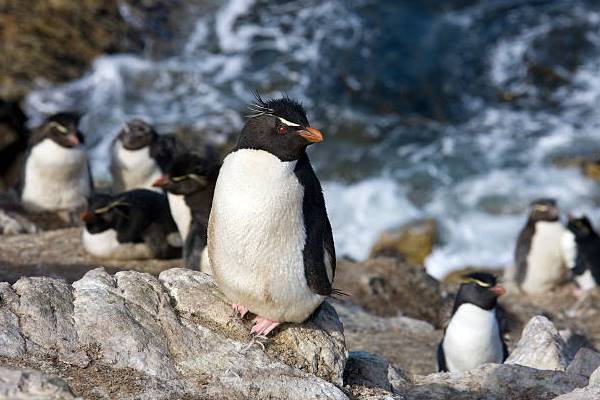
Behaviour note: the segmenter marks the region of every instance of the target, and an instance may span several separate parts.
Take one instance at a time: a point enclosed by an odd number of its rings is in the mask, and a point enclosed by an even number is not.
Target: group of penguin
[[[80,115],[63,112],[48,117],[31,135],[28,152],[24,163],[21,196],[22,205],[29,212],[65,211],[74,212],[82,211],[80,217],[85,223],[82,238],[83,247],[91,254],[100,258],[124,260],[156,258],[163,259],[180,257],[183,252],[184,266],[199,269],[201,262],[201,254],[206,245],[206,230],[214,187],[219,168],[218,158],[209,146],[200,154],[190,153],[174,135],[159,135],[151,125],[139,119],[133,119],[125,124],[111,145],[111,170],[113,185],[112,193],[102,193],[95,190],[83,141],[84,137],[78,128]]]
[[[111,146],[111,171],[115,190],[113,194],[95,193],[76,114],[62,113],[51,116],[32,135],[25,165],[21,197],[24,207],[32,211],[86,208],[80,215],[85,224],[82,240],[86,250],[98,257],[124,259],[176,257],[182,243],[184,266],[209,271],[231,303],[232,310],[243,319],[248,312],[255,315],[252,333],[263,337],[284,322],[302,322],[310,316],[326,297],[336,293],[333,287],[336,265],[335,246],[320,183],[306,153],[307,146],[324,140],[323,133],[310,126],[302,105],[288,98],[264,100],[258,95],[236,144],[221,163],[213,153],[193,154],[172,135],[160,135],[146,122],[137,119],[126,123]],[[463,371],[487,362],[502,363],[508,357],[496,311],[497,299],[505,292],[492,274],[474,273],[465,276],[456,297],[452,316],[438,348],[438,366],[441,371]],[[575,231],[568,258],[564,229],[557,229],[558,214],[551,200],[534,203],[529,220],[519,238],[516,254],[517,267],[516,280],[526,292],[554,277],[554,272],[543,265],[563,259],[576,274],[584,276],[588,272],[597,280],[597,270],[592,268],[586,254],[597,248],[588,244],[591,225],[584,219],[571,221]],[[577,253],[578,246],[589,250]]]

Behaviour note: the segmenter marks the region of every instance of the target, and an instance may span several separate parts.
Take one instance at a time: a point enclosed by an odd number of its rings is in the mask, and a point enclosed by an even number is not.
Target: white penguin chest
[[[81,148],[66,148],[59,145],[50,139],[45,139],[32,148],[25,166],[25,179],[22,196],[23,205],[30,211],[71,209],[86,206],[86,197],[90,195],[91,185],[85,151]]]
[[[93,234],[84,228],[82,236],[82,243],[87,252],[95,256],[100,258],[122,260],[146,259],[153,258],[153,253],[146,243],[120,243],[117,239],[117,232],[113,229],[109,229],[99,233]]]
[[[124,147],[120,140],[116,140],[113,149],[113,162],[112,171],[116,186],[119,191],[123,191],[138,188],[144,188],[159,191],[161,190],[152,186],[153,182],[161,176],[162,174],[158,165],[150,155],[150,145],[137,150],[129,150]]]
[[[564,242],[566,229],[559,221],[553,222],[541,221],[536,223],[535,228],[535,232],[532,238],[530,251],[527,260],[527,269],[522,287],[527,293],[542,293],[552,288],[564,277],[566,265],[572,257],[565,253]]]
[[[322,300],[322,296],[312,293],[306,282],[303,260],[303,252],[306,236],[303,219],[302,206],[304,191],[294,173],[295,162],[282,162],[276,157],[264,151],[243,149],[230,154],[223,163],[216,186],[209,224],[209,256],[213,273],[220,286],[231,301],[243,304],[253,312],[273,320],[296,322],[304,321]]]
[[[185,241],[187,237],[189,231],[192,218],[191,210],[186,203],[183,195],[179,195],[171,193],[167,193],[170,210],[172,216],[177,226],[179,232],[183,241]]]
[[[503,363],[503,348],[500,338],[500,331],[494,310],[485,310],[472,304],[462,304],[454,314],[447,328],[443,342],[443,347],[447,366],[449,371],[466,371],[485,363]]]

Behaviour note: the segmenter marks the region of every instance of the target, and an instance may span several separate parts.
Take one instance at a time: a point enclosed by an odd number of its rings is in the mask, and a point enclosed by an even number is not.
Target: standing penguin
[[[469,370],[485,363],[503,363],[508,355],[507,347],[502,337],[499,320],[496,312],[497,298],[505,293],[505,289],[496,282],[496,278],[492,275],[487,273],[472,273],[465,276],[455,300],[452,316],[439,345],[437,353],[438,371],[443,372],[448,371],[452,372]]]
[[[515,259],[514,282],[525,292],[531,294],[544,293],[555,287],[565,279],[567,270],[566,268],[571,257],[569,249],[565,247],[564,237],[567,231],[561,222],[558,208],[555,199],[540,199],[532,203],[527,223],[520,233],[517,242],[515,253]]]
[[[243,316],[248,310],[256,315],[251,333],[266,335],[282,322],[301,322],[307,319],[332,291],[336,260],[332,233],[319,180],[313,170],[306,152],[308,145],[324,140],[321,132],[310,126],[304,110],[300,104],[288,98],[264,101],[257,95],[257,103],[251,107],[255,112],[244,126],[236,146],[225,158],[217,180],[208,229],[208,253],[213,274],[217,283],[231,302],[233,308]]]
[[[67,210],[71,211],[84,208],[86,204],[86,198],[91,195],[93,187],[86,152],[83,146],[83,136],[77,128],[80,118],[79,114],[63,112],[48,117],[41,126],[34,130],[29,142],[29,147],[24,166],[21,194],[21,200],[24,208],[28,211],[34,212]]]
[[[96,194],[91,199],[87,210],[81,214],[81,219],[85,222],[85,226],[82,237],[83,246],[89,253],[99,258],[116,259],[122,260],[156,258],[163,259],[179,257],[181,248],[176,247],[174,237],[178,239],[176,226],[170,215],[167,200],[164,194],[144,189],[137,189],[116,195]]]
[[[167,191],[171,213],[184,242],[183,255],[185,268],[200,269],[201,256],[207,242],[207,228],[215,185],[219,170],[219,165],[216,156],[201,157],[190,153],[183,153],[175,158],[167,173],[154,182],[153,186],[162,188]]]
[[[569,215],[567,227],[572,234],[575,245],[574,255],[569,265],[572,270],[576,281],[581,290],[586,291],[600,285],[600,237],[595,231],[589,219],[585,216],[578,218]]]
[[[112,148],[111,164],[110,168],[113,180],[113,186],[115,193],[138,188],[152,189],[152,183],[166,171],[176,153],[182,150],[182,146],[175,136],[169,135],[159,135],[151,125],[140,119],[134,119],[126,123],[113,143]]]

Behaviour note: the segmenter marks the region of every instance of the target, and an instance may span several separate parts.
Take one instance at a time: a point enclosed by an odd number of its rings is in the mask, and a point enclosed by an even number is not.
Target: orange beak
[[[67,136],[68,143],[74,147],[79,145],[80,143],[80,142],[76,134],[71,134]]]
[[[155,181],[153,182],[152,186],[155,187],[163,187],[169,183],[169,177],[165,175],[163,175]]]
[[[92,213],[86,210],[80,214],[80,219],[85,222],[87,222],[91,220],[93,216]]]
[[[490,290],[498,297],[499,297],[505,294],[506,293],[506,289],[502,286],[498,284],[497,285],[491,288]]]
[[[304,129],[299,131],[299,135],[306,139],[307,140],[312,143],[315,143],[320,142],[324,140],[323,134],[318,130],[314,128],[310,127],[308,127]]]

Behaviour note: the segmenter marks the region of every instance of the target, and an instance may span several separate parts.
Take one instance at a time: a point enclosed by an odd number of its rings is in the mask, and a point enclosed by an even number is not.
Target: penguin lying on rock
[[[59,211],[79,211],[85,207],[87,197],[91,195],[93,187],[86,152],[83,146],[83,136],[77,127],[80,118],[79,114],[63,112],[48,117],[41,126],[35,129],[29,141],[29,146],[24,165],[21,189],[21,201],[24,208],[30,212]]]
[[[168,170],[168,174],[163,176],[154,182],[153,186],[162,188],[167,191],[171,213],[176,223],[184,243],[183,252],[184,264],[186,268],[198,269],[201,265],[201,256],[207,242],[207,226],[210,213],[215,185],[219,170],[219,164],[215,155],[204,157],[189,153],[183,153],[176,157]],[[203,266],[202,271],[207,272],[209,266]]]
[[[465,276],[455,300],[452,316],[439,345],[437,353],[438,371],[443,372],[447,371],[451,372],[471,370],[485,363],[503,363],[508,356],[507,347],[502,337],[499,320],[496,312],[497,298],[505,293],[505,289],[496,282],[496,278],[492,275],[487,273],[472,273]]]
[[[282,322],[302,322],[308,318],[327,296],[331,295],[336,262],[333,238],[320,183],[314,172],[306,152],[307,146],[323,141],[322,133],[309,125],[305,112],[300,104],[288,98],[264,101],[257,95],[257,103],[250,107],[254,112],[244,126],[236,146],[225,158],[217,180],[208,229],[208,253],[214,278],[232,304],[233,309],[244,316],[248,310],[256,315],[251,333],[266,335]]]
[[[140,119],[134,119],[126,123],[112,144],[111,163],[110,169],[112,174],[114,191],[119,192],[139,188],[152,189],[152,183],[162,175],[168,168],[175,154],[183,150],[183,146],[174,135],[159,135],[152,126]]]
[[[176,226],[170,215],[166,195],[145,189],[136,189],[116,195],[96,194],[90,200],[88,209],[80,215],[85,224],[82,238],[83,246],[89,253],[99,258],[123,260],[157,258],[162,259],[175,258],[181,255],[181,250]]]
[[[600,237],[595,231],[589,219],[585,216],[579,218],[569,215],[568,223],[567,227],[574,237],[575,245],[574,256],[569,266],[572,270],[576,281],[581,290],[585,291],[592,289],[600,284]]]
[[[544,293],[552,289],[564,281],[567,275],[567,265],[572,257],[573,245],[569,243],[569,233],[561,222],[558,208],[555,199],[540,199],[532,203],[527,223],[520,233],[517,242],[515,253],[515,273],[514,280],[521,290],[529,294]]]

